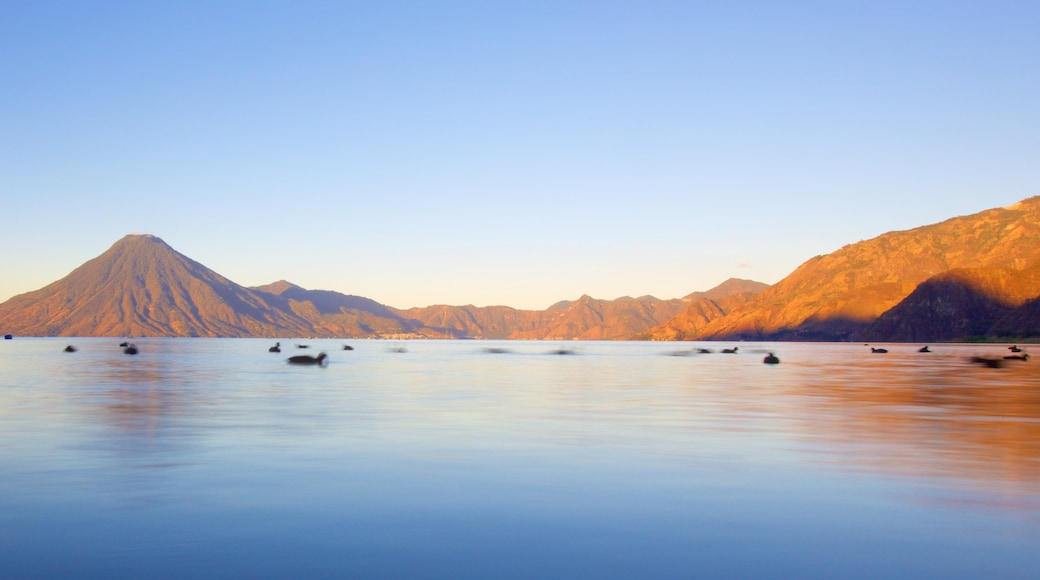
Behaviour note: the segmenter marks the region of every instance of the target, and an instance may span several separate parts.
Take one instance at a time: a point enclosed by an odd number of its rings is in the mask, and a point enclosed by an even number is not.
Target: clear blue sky
[[[586,293],[598,298],[647,295],[673,299],[738,276],[775,284],[810,257],[871,237],[1011,203],[1040,193],[1040,7],[1036,1],[622,2],[45,2],[4,2],[0,14],[0,222],[6,249],[0,254],[0,301],[57,280],[128,233],[149,233],[241,285],[254,286],[284,278],[304,287],[361,295],[395,307],[476,304],[539,308]]]

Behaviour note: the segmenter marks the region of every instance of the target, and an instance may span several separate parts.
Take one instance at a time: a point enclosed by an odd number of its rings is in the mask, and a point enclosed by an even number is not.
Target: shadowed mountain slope
[[[858,336],[858,340],[877,341],[942,341],[989,335],[1010,336],[1029,336],[1028,321],[1015,322],[1014,313],[1031,299],[1040,295],[1040,265],[1022,270],[995,268],[956,269],[931,278],[920,285],[905,299],[888,311]],[[1031,320],[1033,328],[1037,327],[1037,318]]]
[[[1035,339],[1040,337],[1040,296],[1029,301],[1000,317],[987,332],[988,336],[1010,339],[1030,338]]]
[[[1020,270],[1040,261],[1040,197],[1033,197],[1008,207],[989,210],[906,231],[890,232],[873,239],[846,246],[833,253],[810,259],[783,280],[759,294],[746,304],[712,320],[702,328],[682,327],[695,339],[847,340],[866,329],[885,312],[897,305],[925,280],[953,269],[982,267]]]

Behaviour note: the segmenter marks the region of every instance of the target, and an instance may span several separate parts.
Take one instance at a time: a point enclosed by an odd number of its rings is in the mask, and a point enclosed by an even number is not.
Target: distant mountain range
[[[1040,196],[1016,204],[905,231],[892,232],[810,259],[774,286],[733,278],[710,290],[667,301],[648,296],[601,301],[588,296],[558,303],[545,310],[520,310],[504,306],[435,306],[399,310],[366,298],[322,290],[308,290],[285,281],[254,288],[243,287],[181,254],[155,236],[129,235],[58,281],[0,304],[0,332],[35,336],[358,337],[410,338],[725,340],[850,340],[931,342],[979,337],[1040,338]]]
[[[0,328],[6,333],[36,336],[329,337],[549,339],[616,339],[630,337],[668,320],[686,306],[688,299],[660,300],[650,296],[606,301],[584,296],[573,302],[561,302],[544,311],[520,310],[507,307],[437,306],[399,310],[362,297],[321,290],[308,290],[285,281],[254,288],[244,288],[174,250],[158,237],[147,235],[128,235],[60,280],[41,289],[11,298],[0,306]]]

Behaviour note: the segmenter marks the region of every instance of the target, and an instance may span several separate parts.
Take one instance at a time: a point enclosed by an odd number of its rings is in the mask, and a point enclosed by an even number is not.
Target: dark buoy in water
[[[299,355],[293,356],[288,359],[288,363],[292,364],[307,365],[316,365],[323,366],[327,364],[327,357],[326,353],[322,352],[316,357],[309,355]]]
[[[123,349],[123,353],[130,355],[135,355],[139,353],[138,348],[134,345],[128,343]]]
[[[273,353],[277,353],[281,352],[280,346],[280,342],[276,342],[276,344],[268,349],[268,351]]]
[[[779,364],[780,362],[779,358],[774,355],[771,351],[763,360],[763,364]]]
[[[67,345],[64,350],[64,352],[75,352],[78,350],[72,345]]]

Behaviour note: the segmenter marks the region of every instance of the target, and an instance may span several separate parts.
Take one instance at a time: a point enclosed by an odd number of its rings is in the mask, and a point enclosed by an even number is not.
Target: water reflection
[[[868,468],[890,473],[903,473],[915,476],[966,478],[978,481],[998,480],[1030,485],[1040,479],[1040,382],[1031,367],[992,369],[969,365],[972,347],[944,347],[944,357],[922,359],[917,353],[864,360],[850,356],[838,361],[831,357],[800,365],[798,380],[787,382],[787,393],[801,409],[786,413],[810,452],[827,454],[834,464],[848,468]]]

